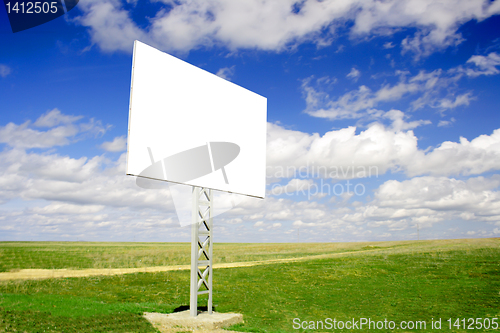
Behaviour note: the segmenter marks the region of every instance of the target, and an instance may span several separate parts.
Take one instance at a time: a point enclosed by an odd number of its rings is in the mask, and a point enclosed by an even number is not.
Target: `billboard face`
[[[142,187],[155,187],[154,183],[147,179],[152,179],[208,188],[263,198],[265,194],[265,172],[267,99],[248,90],[136,40],[134,48],[129,118],[128,146],[127,157],[127,174],[138,176],[137,184]]]

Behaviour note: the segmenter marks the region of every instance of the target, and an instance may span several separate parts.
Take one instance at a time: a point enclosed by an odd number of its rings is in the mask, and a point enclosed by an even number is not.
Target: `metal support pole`
[[[208,308],[208,314],[212,314],[213,291],[212,287],[213,267],[213,211],[213,191],[209,189],[209,203],[210,201],[209,210],[209,265],[209,282],[208,280],[209,285]]]
[[[190,289],[190,316],[197,317],[197,281],[198,259],[198,229],[199,231],[198,213],[199,203],[198,205],[200,188],[198,187],[193,187],[192,198],[192,213],[191,236],[191,266]]]
[[[190,302],[190,316],[197,317],[197,303],[198,295],[208,294],[208,313],[212,315],[212,279],[213,267],[212,263],[213,251],[213,195],[212,190],[204,188],[193,187],[192,202],[192,218],[191,241],[191,267]]]

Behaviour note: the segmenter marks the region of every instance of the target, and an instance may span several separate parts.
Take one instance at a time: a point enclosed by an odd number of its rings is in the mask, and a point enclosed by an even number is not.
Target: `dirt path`
[[[116,275],[143,272],[147,273],[183,270],[189,270],[191,265],[174,265],[170,266],[160,266],[136,268],[93,269],[83,269],[79,270],[65,269],[24,269],[13,272],[0,272],[0,281],[17,280],[42,279],[54,278],[73,277],[104,276]],[[214,269],[224,268],[247,267],[262,265],[302,261],[327,258],[345,255],[386,250],[392,248],[383,248],[379,249],[374,249],[348,252],[314,255],[302,257],[243,262],[225,263],[214,264]]]

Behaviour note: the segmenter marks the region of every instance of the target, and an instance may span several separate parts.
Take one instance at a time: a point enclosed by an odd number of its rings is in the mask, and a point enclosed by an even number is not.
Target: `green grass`
[[[97,268],[127,268],[190,264],[190,243],[143,243],[81,242],[0,242],[0,272],[16,271],[22,269],[74,269]],[[470,248],[496,246],[493,241],[473,240],[413,241],[338,243],[321,243],[229,244],[217,243],[214,249],[214,263],[237,262],[289,258],[341,252],[382,250],[386,249],[406,251],[410,249],[415,250],[423,249],[430,250],[434,247],[441,249],[447,249],[458,248],[467,244]]]
[[[184,243],[106,243],[84,242],[0,242],[0,272],[11,271],[22,269],[74,269],[97,268],[126,268],[160,266],[186,264],[190,264],[190,244]],[[214,250],[215,262],[233,262],[263,260],[298,257],[328,253],[363,250],[369,243],[346,243],[312,244],[303,243],[299,244],[217,244]],[[402,245],[407,246],[412,243]]]
[[[240,331],[257,332],[298,332],[293,327],[293,318],[299,318],[304,321],[316,321],[331,318],[346,321],[350,319],[369,318],[373,320],[425,320],[429,326],[432,318],[443,318],[443,329],[431,332],[464,332],[470,330],[448,329],[446,319],[451,318],[496,318],[500,318],[500,239],[484,239],[480,240],[402,242],[360,244],[352,245],[353,254],[336,257],[281,264],[214,270],[214,303],[218,312],[238,312],[244,315],[245,323],[233,328]],[[173,271],[158,273],[142,273],[103,277],[73,278],[5,282],[0,284],[0,331],[16,332],[156,332],[155,328],[141,317],[143,311],[171,313],[175,308],[189,303],[189,271]],[[258,258],[265,249],[275,248],[268,244],[231,244],[227,248],[252,247]],[[358,252],[378,246],[377,251]],[[298,253],[308,253],[303,247]],[[207,300],[203,297],[198,305]]]
[[[78,242],[0,242],[0,272],[11,271],[22,269],[74,269],[97,268],[125,268],[159,266],[178,264],[188,264],[190,259],[190,244],[178,243],[110,243]]]

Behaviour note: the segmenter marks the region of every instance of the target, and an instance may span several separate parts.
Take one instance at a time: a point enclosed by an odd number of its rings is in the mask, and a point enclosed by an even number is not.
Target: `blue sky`
[[[475,0],[437,1],[424,0],[376,1],[263,1],[251,0],[157,1],[83,0],[64,16],[37,27],[13,34],[3,6],[0,10],[0,240],[173,241],[190,241],[189,228],[180,228],[168,189],[153,192],[136,187],[133,177],[125,176],[125,157],[133,41],[138,39],[268,98],[267,197],[263,200],[243,198],[238,207],[215,218],[217,242],[296,242],[300,232],[300,241],[369,241],[500,236],[500,107],[500,2]]]

